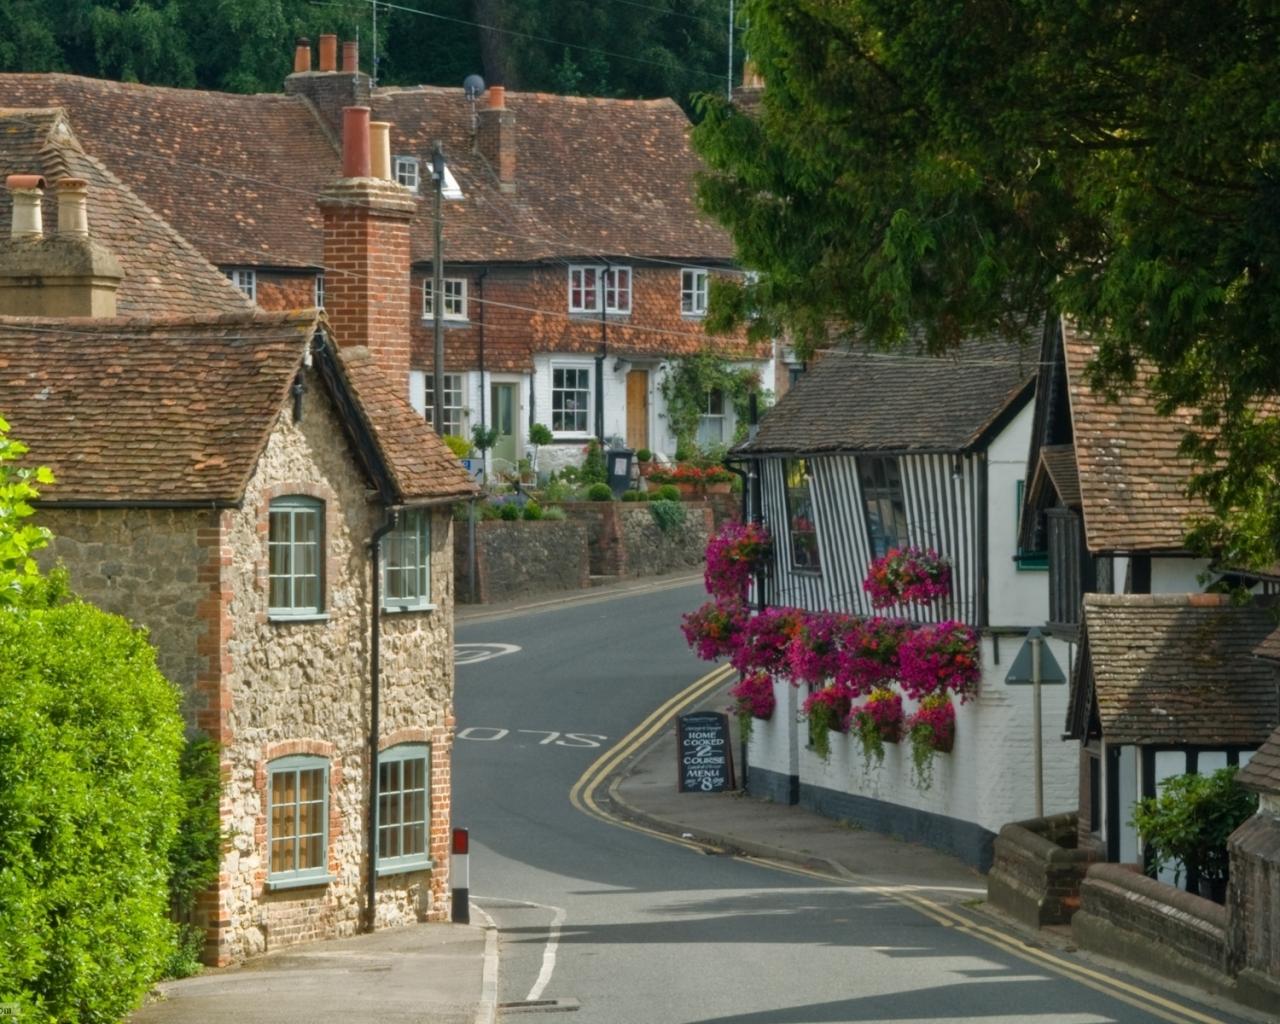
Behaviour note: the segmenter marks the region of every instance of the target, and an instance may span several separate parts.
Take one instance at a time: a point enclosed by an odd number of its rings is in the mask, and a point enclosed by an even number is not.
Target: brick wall
[[[988,878],[988,902],[1032,928],[1068,922],[1079,906],[1079,889],[1093,856],[1091,851],[1076,848],[1078,826],[1076,815],[1067,813],[1005,825],[995,840],[993,866]]]
[[[264,310],[284,311],[315,306],[315,274],[308,272],[300,273],[266,270],[257,270],[256,275],[256,304]]]

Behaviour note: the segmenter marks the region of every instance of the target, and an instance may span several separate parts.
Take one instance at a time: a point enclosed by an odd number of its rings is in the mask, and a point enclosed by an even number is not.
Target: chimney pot
[[[58,234],[63,236],[88,237],[87,204],[87,180],[76,178],[65,177],[58,180],[55,184],[58,196]]]
[[[343,108],[343,176],[347,178],[368,178],[371,173],[370,144],[370,108],[365,106],[352,106]]]
[[[342,46],[342,69],[344,73],[357,73],[359,70],[359,46],[358,41],[345,41]]]
[[[490,109],[505,109],[505,86],[494,85],[489,87],[487,104]]]
[[[305,73],[311,71],[312,60],[310,42],[306,37],[300,37],[296,40],[294,62],[294,73]]]
[[[321,34],[319,38],[319,71],[324,72],[333,72],[337,70],[337,36],[332,34]]]
[[[11,237],[16,238],[37,238],[43,235],[42,214],[42,198],[45,180],[41,175],[11,175],[6,178],[6,185],[11,193],[13,204],[11,227]]]
[[[390,123],[383,121],[369,122],[371,177],[388,180],[392,180],[390,145]]]

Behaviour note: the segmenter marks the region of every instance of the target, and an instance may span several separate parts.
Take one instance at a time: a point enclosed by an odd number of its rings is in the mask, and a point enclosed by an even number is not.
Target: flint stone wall
[[[476,523],[476,603],[484,603],[585,588],[589,585],[587,531],[583,522],[567,519],[560,521],[482,521]],[[467,523],[458,523],[455,550],[455,575],[459,592],[465,596],[469,583]]]

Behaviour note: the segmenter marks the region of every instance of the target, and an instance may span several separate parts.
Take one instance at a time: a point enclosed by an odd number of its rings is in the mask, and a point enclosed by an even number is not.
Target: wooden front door
[[[636,450],[649,447],[649,372],[645,370],[632,370],[627,373],[626,384],[626,403],[627,417],[626,440],[628,447]]]

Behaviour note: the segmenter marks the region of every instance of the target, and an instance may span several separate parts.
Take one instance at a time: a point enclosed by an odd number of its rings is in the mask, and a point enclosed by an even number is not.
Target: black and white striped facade
[[[874,610],[862,584],[873,557],[858,468],[857,454],[756,456],[762,479],[762,514],[774,538],[775,560],[764,598],[768,605],[848,612],[860,616],[896,613]],[[985,532],[986,528],[986,454],[929,453],[897,455],[906,515],[907,542],[916,547],[936,550],[952,567],[952,597],[929,606],[897,612],[922,623],[956,619],[979,627],[986,624]],[[784,465],[797,457],[808,461],[821,571],[796,569],[789,541]]]

